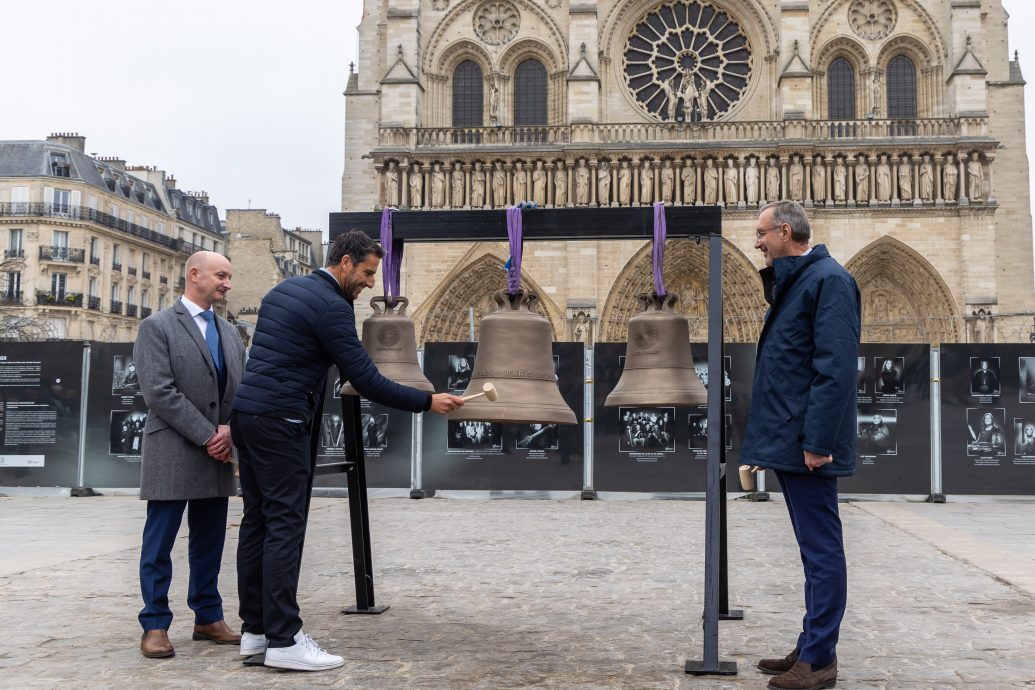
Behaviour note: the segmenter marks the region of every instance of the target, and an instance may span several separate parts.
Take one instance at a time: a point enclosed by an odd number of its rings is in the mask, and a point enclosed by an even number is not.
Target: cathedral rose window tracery
[[[751,72],[751,54],[749,42],[737,21],[727,13],[699,0],[677,0],[652,9],[637,23],[627,41],[624,53],[624,72],[628,89],[642,109],[659,120],[711,121],[726,113],[741,100],[747,88]]]
[[[517,33],[520,26],[520,15],[515,5],[506,1],[495,0],[483,4],[475,11],[473,20],[475,33],[481,40],[490,45],[502,45],[512,40]]]
[[[849,22],[856,34],[865,39],[874,40],[883,38],[890,34],[897,22],[897,9],[892,0],[853,0],[848,11]]]

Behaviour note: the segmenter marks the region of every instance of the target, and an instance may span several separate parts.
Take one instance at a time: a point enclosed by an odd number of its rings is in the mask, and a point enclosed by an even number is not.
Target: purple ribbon
[[[400,296],[400,288],[401,266],[403,255],[403,240],[394,240],[392,224],[393,208],[384,208],[381,216],[380,241],[384,253],[383,266],[383,278],[385,298],[390,306],[394,307],[396,303],[394,298]]]
[[[508,293],[512,295],[516,294],[520,287],[520,273],[522,254],[522,210],[516,206],[507,207],[506,215],[508,235],[511,257],[508,270]]]
[[[663,270],[665,243],[667,235],[667,229],[665,211],[665,204],[661,202],[654,202],[653,246],[652,259],[654,286],[655,293],[661,297],[667,295],[664,283]]]

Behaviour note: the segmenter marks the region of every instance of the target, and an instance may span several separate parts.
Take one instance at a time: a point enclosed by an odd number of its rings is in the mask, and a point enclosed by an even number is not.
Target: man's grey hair
[[[770,203],[763,207],[762,212],[772,209],[775,223],[790,225],[792,232],[792,239],[799,243],[808,243],[811,238],[811,227],[804,208],[797,202],[785,200]]]

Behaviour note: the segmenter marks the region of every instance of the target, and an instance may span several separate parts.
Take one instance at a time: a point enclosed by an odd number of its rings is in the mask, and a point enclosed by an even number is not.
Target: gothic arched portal
[[[457,268],[445,279],[428,299],[413,315],[417,330],[418,343],[468,341],[470,330],[469,308],[474,307],[475,338],[477,341],[481,318],[490,311],[492,292],[507,289],[507,274],[503,260],[493,254],[486,254],[468,264]],[[546,296],[540,287],[526,277],[522,277],[521,288],[538,293],[540,299],[535,304],[535,311],[550,320],[554,338],[556,339],[557,324],[562,322],[563,316]]]
[[[957,312],[953,298],[945,282],[931,264],[914,250],[898,240],[885,236],[865,247],[844,266],[855,278],[861,290],[863,302],[862,342],[921,342],[936,345],[943,342],[957,342],[959,338]]]
[[[723,240],[723,280],[725,341],[730,342],[757,342],[766,309],[761,281],[755,268],[743,253],[728,241]],[[708,244],[687,240],[670,240],[666,246],[664,269],[666,291],[680,296],[678,310],[689,319],[691,340],[700,342],[707,340],[708,292]],[[651,259],[652,245],[648,243],[631,258],[617,278],[603,308],[599,341],[624,342],[627,337],[627,322],[642,309],[636,295],[653,291]]]

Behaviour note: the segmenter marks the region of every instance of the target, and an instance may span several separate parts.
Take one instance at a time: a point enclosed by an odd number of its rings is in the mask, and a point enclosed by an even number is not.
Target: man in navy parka
[[[774,675],[769,688],[796,689],[833,687],[837,672],[836,645],[847,598],[847,573],[837,499],[837,477],[853,475],[855,465],[857,364],[861,325],[861,297],[854,279],[829,253],[824,245],[810,246],[811,228],[804,210],[798,203],[784,201],[767,205],[760,214],[755,245],[764,255],[766,268],[760,271],[770,307],[758,344],[751,407],[739,463],[773,470],[780,482],[804,566],[806,611],[795,649],[784,658],[760,660],[758,669]]]

